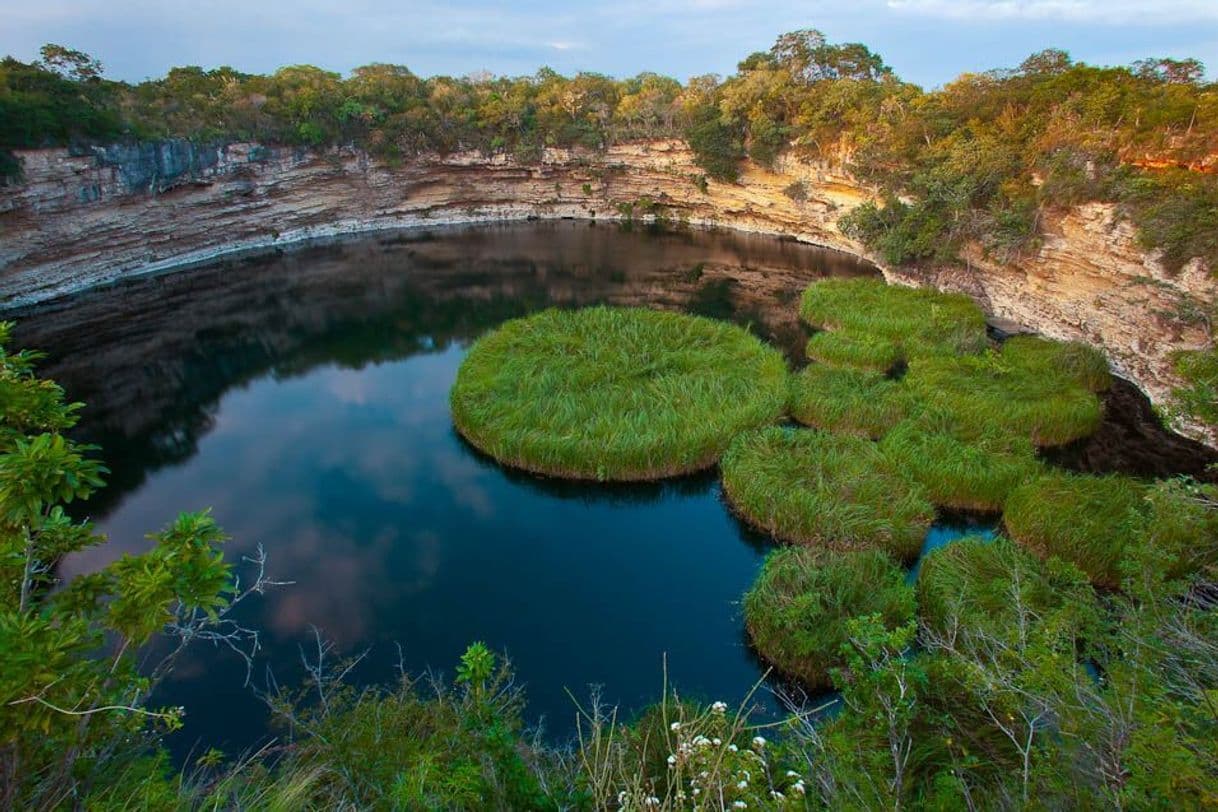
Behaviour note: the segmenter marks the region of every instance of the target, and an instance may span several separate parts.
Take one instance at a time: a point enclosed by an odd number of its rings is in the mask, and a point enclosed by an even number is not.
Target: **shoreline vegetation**
[[[104,539],[63,509],[102,487],[107,472],[93,449],[70,439],[80,406],[34,372],[38,354],[8,349],[8,325],[0,326],[0,652],[0,808],[750,809],[1205,808],[1218,803],[1218,488],[1179,478],[1155,482],[1055,470],[1035,452],[1095,431],[1109,376],[1105,360],[1083,346],[1022,337],[991,347],[979,309],[964,297],[834,278],[810,285],[798,304],[801,319],[827,337],[810,341],[811,372],[790,373],[780,354],[741,328],[704,318],[640,309],[551,310],[506,323],[472,347],[450,396],[454,420],[465,437],[507,463],[559,475],[605,480],[660,477],[721,461],[724,496],[737,513],[782,541],[743,600],[743,623],[759,656],[805,684],[781,687],[791,715],[775,724],[754,721],[751,704],[683,696],[665,682],[654,705],[627,719],[593,695],[575,701],[577,740],[557,748],[523,726],[524,697],[506,660],[476,641],[462,655],[451,684],[403,675],[396,685],[356,688],[321,637],[304,686],[265,697],[285,733],[274,748],[235,757],[209,750],[183,769],[171,765],[161,737],[181,727],[184,709],[149,707],[151,689],[172,673],[173,656],[148,665],[156,636],[213,642],[255,656],[258,637],[229,619],[231,607],[273,585],[257,559],[255,580],[240,588],[221,550],[226,537],[206,513],[184,514],[151,537],[150,551],[58,584],[54,562]],[[846,224],[894,262],[942,260],[973,238],[1000,252],[1028,246],[1044,207],[1114,198],[1173,267],[1213,254],[1214,180],[1191,167],[1214,151],[1218,104],[1195,62],[1153,59],[1129,69],[1075,65],[1061,51],[1036,54],[1015,71],[966,77],[930,95],[899,81],[870,50],[802,31],[747,59],[727,82],[558,76],[548,71],[523,80],[423,80],[393,65],[358,70],[349,80],[304,66],[263,77],[189,69],[134,87],[106,81],[86,54],[48,47],[42,65],[0,64],[0,146],[179,132],[219,139],[241,132],[311,146],[353,141],[391,162],[419,150],[469,145],[527,153],[549,142],[593,145],[658,126],[684,134],[712,179],[729,180],[743,155],[768,164],[789,144],[847,143],[893,195],[884,207],[862,207]],[[916,558],[937,506],[1001,513],[1006,536],[958,541],[929,553],[911,585],[902,566]],[[833,686],[841,703],[829,714],[802,690]],[[1148,153],[1173,156],[1174,168],[1159,173],[1135,162]],[[1204,358],[1181,360],[1200,388],[1211,378]],[[776,425],[786,411],[801,413],[818,428]],[[1002,129],[1014,109],[1030,126]]]

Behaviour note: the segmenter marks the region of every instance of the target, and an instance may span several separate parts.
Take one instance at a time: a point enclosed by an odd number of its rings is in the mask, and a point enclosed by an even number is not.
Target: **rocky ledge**
[[[0,306],[28,304],[123,277],[206,260],[221,254],[358,231],[498,219],[666,217],[685,222],[774,234],[863,255],[865,250],[836,227],[839,218],[873,193],[839,167],[784,157],[773,171],[749,164],[736,184],[706,181],[682,141],[654,141],[613,146],[604,152],[548,150],[537,163],[519,163],[506,156],[469,153],[425,157],[392,167],[349,148],[322,152],[249,144],[202,147],[180,142],[74,153],[60,149],[23,152],[24,181],[0,190]],[[1132,228],[1109,206],[1094,203],[1048,221],[1042,246],[1031,256],[1001,262],[976,250],[966,251],[964,264],[927,268],[882,268],[890,281],[968,292],[988,313],[1053,337],[1083,340],[1106,351],[1115,370],[1141,387],[1155,403],[1165,403],[1177,382],[1169,358],[1175,350],[1208,347],[1209,332],[1188,313],[1213,307],[1218,284],[1197,261],[1174,274],[1137,246]],[[1198,426],[1180,425],[1183,432],[1218,447],[1218,433]]]

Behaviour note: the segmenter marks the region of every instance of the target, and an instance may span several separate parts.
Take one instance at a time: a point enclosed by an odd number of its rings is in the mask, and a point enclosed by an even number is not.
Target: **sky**
[[[1076,59],[1099,64],[1126,64],[1146,56],[1197,57],[1211,66],[1210,78],[1218,74],[1218,0],[777,0],[619,0],[612,2],[534,0],[494,3],[481,0],[0,0],[0,53],[29,61],[47,41],[83,50],[102,60],[108,77],[133,81],[155,77],[176,65],[231,66],[247,72],[270,72],[283,65],[307,63],[340,72],[375,61],[405,64],[419,75],[464,75],[481,71],[512,75],[531,74],[545,64],[567,75],[584,69],[622,77],[649,70],[683,79],[703,73],[729,74],[750,52],[767,49],[781,32],[818,27],[833,42],[863,42],[882,55],[901,77],[931,89],[964,73],[1018,65],[1029,54],[1047,47],[1064,48]]]

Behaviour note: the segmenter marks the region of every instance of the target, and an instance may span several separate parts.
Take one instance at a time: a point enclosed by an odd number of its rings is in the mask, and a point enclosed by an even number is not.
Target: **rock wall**
[[[603,153],[549,150],[537,164],[519,164],[506,157],[470,153],[425,157],[391,168],[349,148],[317,152],[251,144],[203,147],[177,142],[75,154],[59,149],[23,152],[25,181],[0,189],[0,300],[5,306],[31,303],[128,275],[152,272],[233,252],[356,231],[483,220],[570,217],[607,218],[665,216],[692,223],[774,234],[860,254],[864,249],[837,229],[837,219],[872,194],[847,173],[828,165],[784,158],[773,172],[750,164],[735,185],[704,181],[686,146],[677,140],[616,145]],[[890,281],[930,285],[971,294],[988,313],[1054,337],[1084,340],[1106,351],[1115,369],[1141,387],[1156,403],[1164,403],[1177,382],[1170,369],[1171,352],[1208,346],[1208,332],[1182,315],[1191,306],[1213,307],[1218,286],[1198,262],[1173,275],[1137,246],[1130,225],[1118,221],[1111,207],[1092,203],[1046,224],[1044,245],[1032,256],[1004,263],[967,250],[965,265],[933,268],[884,268]],[[1187,424],[1182,431],[1218,446],[1215,432]]]

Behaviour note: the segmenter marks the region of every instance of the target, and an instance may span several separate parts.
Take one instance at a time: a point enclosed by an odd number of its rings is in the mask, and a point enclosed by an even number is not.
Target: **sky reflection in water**
[[[49,373],[64,382],[70,396],[90,400],[82,435],[102,445],[114,474],[109,492],[90,506],[111,543],[65,562],[64,576],[146,548],[144,534],[169,522],[176,511],[209,508],[233,538],[227,553],[234,562],[264,545],[273,577],[295,582],[239,607],[238,620],[262,631],[264,648],[251,679],[264,688],[268,667],[285,686],[301,678],[300,648],[311,646],[314,625],[346,655],[370,650],[354,676],[363,682],[392,679],[399,658],[414,673],[430,667],[449,672],[468,642],[480,640],[510,656],[528,693],[530,720],[544,716],[556,737],[571,734],[576,711],[566,691],[584,699],[590,684],[602,684],[606,699],[632,709],[660,694],[665,656],[670,680],[688,694],[708,699],[741,699],[764,671],[744,640],[739,601],[763,560],[767,542],[741,526],[724,508],[714,472],[658,485],[598,486],[545,480],[504,469],[465,444],[450,427],[447,394],[471,339],[503,319],[556,301],[569,306],[599,301],[679,307],[754,322],[756,330],[778,340],[792,332],[793,295],[820,274],[868,272],[840,255],[755,238],[630,234],[572,223],[450,232],[428,240],[358,242],[133,283],[27,316],[27,342],[50,351]],[[247,684],[244,663],[223,650],[199,647],[189,652],[153,701],[187,706],[187,728],[171,742],[179,755],[197,747],[247,748],[267,734],[266,712]],[[931,532],[936,544],[965,530],[946,525]]]

